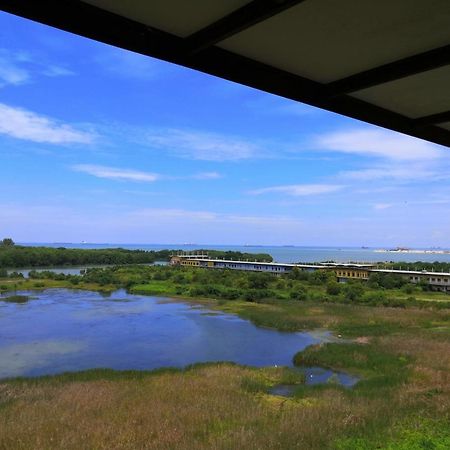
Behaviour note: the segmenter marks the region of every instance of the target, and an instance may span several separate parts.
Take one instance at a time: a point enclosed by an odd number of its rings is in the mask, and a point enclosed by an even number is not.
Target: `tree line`
[[[115,265],[138,264],[149,264],[159,261],[169,261],[171,255],[180,251],[167,249],[157,251],[151,250],[132,250],[120,248],[94,249],[85,249],[58,247],[40,247],[16,245],[11,238],[5,238],[0,243],[0,268],[52,267],[87,265]],[[202,250],[208,252],[211,257],[216,258],[268,261],[273,260],[269,254],[253,254],[237,252],[210,250]]]
[[[307,272],[296,269],[289,273],[280,275],[266,273],[238,271],[227,269],[216,269],[212,270],[180,267],[156,266],[116,266],[87,269],[82,275],[69,275],[59,274],[49,271],[40,272],[34,271],[30,272],[29,277],[35,280],[64,280],[75,286],[84,283],[92,283],[111,288],[124,288],[134,293],[147,294],[177,295],[196,298],[203,297],[220,299],[225,301],[241,299],[251,302],[286,300],[358,304],[376,306],[380,305],[398,307],[415,306],[432,306],[432,302],[420,302],[421,292],[430,288],[425,285],[413,285],[398,275],[392,274],[376,274],[367,282],[352,279],[346,283],[337,283],[334,271],[321,271]],[[448,307],[450,302],[442,302],[433,306]]]

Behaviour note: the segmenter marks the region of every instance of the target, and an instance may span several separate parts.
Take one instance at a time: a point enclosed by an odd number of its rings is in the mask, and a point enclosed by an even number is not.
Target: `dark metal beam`
[[[0,9],[27,18],[112,45],[178,64],[280,96],[305,103],[370,123],[450,147],[450,131],[431,125],[419,126],[411,119],[404,116],[349,96],[342,96],[328,99],[325,94],[326,85],[321,84],[216,47],[211,47],[191,57],[185,57],[185,40],[171,34],[150,28],[144,25],[77,0],[42,0],[38,2],[33,0],[0,0]]]
[[[194,54],[214,45],[219,42],[252,26],[286,10],[306,0],[254,0],[215,22],[198,31],[186,38],[186,45],[188,54]]]
[[[441,67],[450,64],[450,44],[427,52],[409,57],[368,70],[327,84],[325,93],[329,97],[334,97],[347,94],[413,75]]]
[[[448,122],[450,122],[450,111],[445,111],[443,112],[426,116],[415,119],[414,122],[419,126],[424,126],[438,124]]]

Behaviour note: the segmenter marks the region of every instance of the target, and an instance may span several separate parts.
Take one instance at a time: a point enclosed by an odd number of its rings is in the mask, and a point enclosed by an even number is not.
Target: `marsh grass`
[[[313,407],[308,414],[304,407],[293,402],[286,406],[257,389],[249,390],[249,386],[262,386],[286,380],[285,369],[254,369],[226,364],[198,365],[184,371],[163,371],[148,373],[96,371],[30,380],[12,380],[1,385],[8,390],[10,401],[0,412],[0,449],[56,448],[96,448],[100,449],[121,448],[183,449],[236,448],[313,448],[322,446],[325,438],[315,432],[315,425],[319,412]],[[292,432],[293,424],[304,423],[301,430]]]
[[[30,296],[24,295],[13,295],[5,297],[0,297],[0,301],[11,303],[23,304],[28,302],[31,298]]]

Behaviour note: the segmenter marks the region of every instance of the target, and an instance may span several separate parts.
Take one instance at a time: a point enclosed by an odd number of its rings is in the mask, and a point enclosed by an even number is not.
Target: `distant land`
[[[431,262],[435,261],[450,262],[450,250],[436,247],[410,249],[405,246],[392,247],[358,246],[353,247],[282,245],[275,246],[267,245],[252,245],[196,244],[138,244],[116,243],[26,243],[22,242],[18,245],[75,248],[86,249],[124,248],[130,250],[147,250],[160,251],[165,249],[191,251],[206,249],[224,251],[238,251],[244,253],[269,253],[276,262],[313,262],[324,261],[347,262],[367,262],[400,261],[413,262],[418,260]]]
[[[379,253],[401,253],[422,254],[450,254],[450,250],[437,248],[439,249],[432,248],[434,249],[414,249],[399,247],[392,249],[378,249],[374,250],[374,252]]]

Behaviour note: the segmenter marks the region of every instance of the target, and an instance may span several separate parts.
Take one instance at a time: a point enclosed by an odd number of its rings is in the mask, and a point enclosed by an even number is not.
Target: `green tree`
[[[11,247],[15,245],[15,244],[12,238],[5,238],[1,241],[1,245],[5,247]]]

